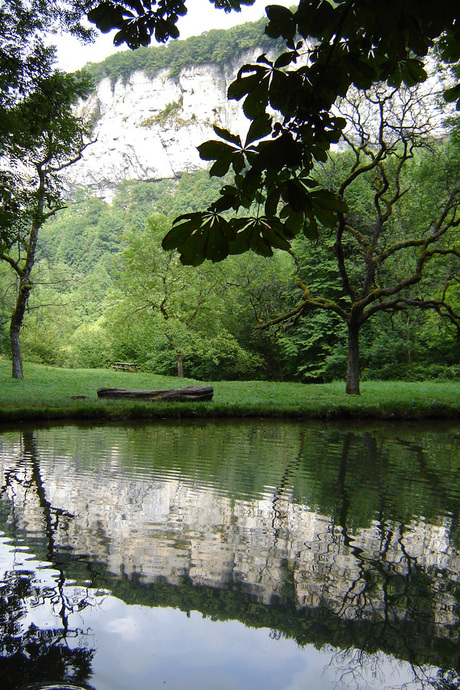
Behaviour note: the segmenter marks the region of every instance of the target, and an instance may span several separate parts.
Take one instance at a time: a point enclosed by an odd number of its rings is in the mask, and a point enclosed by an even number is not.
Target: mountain
[[[81,106],[81,112],[92,119],[94,142],[84,152],[82,159],[68,170],[65,181],[68,194],[73,195],[78,188],[88,188],[93,194],[111,202],[119,183],[125,180],[151,181],[179,177],[183,173],[205,168],[207,163],[201,160],[196,147],[202,142],[214,137],[213,124],[226,128],[234,132],[245,133],[248,123],[238,103],[227,100],[227,89],[242,64],[254,61],[261,52],[276,49],[276,44],[263,34],[264,20],[223,31],[214,31],[167,46],[117,54],[98,65],[89,65],[95,84],[94,92]]]

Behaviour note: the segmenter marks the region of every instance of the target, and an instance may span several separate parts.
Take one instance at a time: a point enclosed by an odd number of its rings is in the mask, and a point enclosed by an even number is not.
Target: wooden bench
[[[112,365],[113,368],[117,370],[126,371],[139,371],[139,368],[136,362],[114,362]]]

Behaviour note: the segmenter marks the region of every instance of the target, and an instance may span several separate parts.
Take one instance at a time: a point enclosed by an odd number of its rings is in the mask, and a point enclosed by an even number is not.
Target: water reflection
[[[3,432],[0,449],[0,528],[4,534],[0,576],[1,674],[13,689],[32,682],[73,682],[85,688],[179,687],[196,688],[333,688],[337,682],[357,688],[401,687],[405,684],[446,690],[459,686],[459,575],[460,429],[428,430],[380,427],[352,430],[300,424],[260,423],[221,424],[61,427]]]

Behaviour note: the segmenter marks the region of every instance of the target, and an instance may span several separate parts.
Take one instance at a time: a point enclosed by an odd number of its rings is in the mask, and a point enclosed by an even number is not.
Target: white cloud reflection
[[[93,675],[90,681],[98,690],[125,690],[132,688],[147,690],[163,687],[174,690],[283,690],[334,690],[337,686],[381,690],[391,678],[397,682],[397,688],[413,679],[410,666],[383,655],[370,656],[367,662],[359,668],[360,684],[356,685],[356,679],[343,672],[345,658],[341,652],[329,647],[319,650],[312,645],[300,648],[294,640],[272,638],[268,629],[249,628],[237,621],[215,622],[193,610],[188,617],[184,612],[168,608],[151,608],[129,605],[113,597],[107,597],[101,606],[86,610],[85,624],[89,626],[96,642],[97,650],[92,663]]]

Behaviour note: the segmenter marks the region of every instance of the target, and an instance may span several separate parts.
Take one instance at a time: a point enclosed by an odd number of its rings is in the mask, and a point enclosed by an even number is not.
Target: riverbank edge
[[[191,404],[187,403],[164,403],[151,405],[117,405],[101,407],[93,404],[76,409],[72,408],[42,408],[0,409],[0,425],[30,422],[63,422],[92,421],[96,422],[131,421],[139,420],[146,421],[179,420],[256,419],[335,421],[402,421],[420,422],[426,420],[440,420],[451,421],[460,420],[460,410],[443,405],[439,405],[438,409],[419,407],[415,405],[409,409],[407,407],[387,409],[380,404],[377,409],[372,405],[368,406],[364,403],[358,407],[336,406],[313,410],[289,409],[268,409],[261,407],[234,408],[210,403]]]

